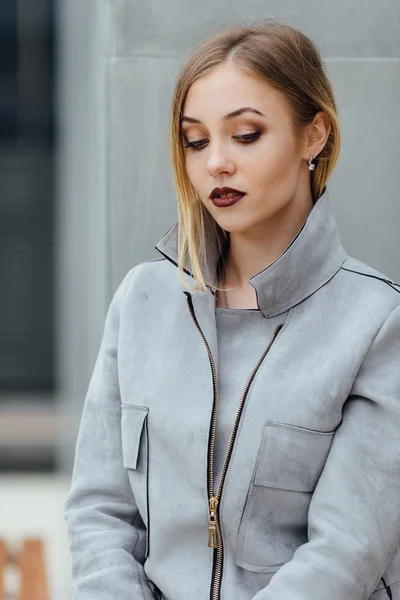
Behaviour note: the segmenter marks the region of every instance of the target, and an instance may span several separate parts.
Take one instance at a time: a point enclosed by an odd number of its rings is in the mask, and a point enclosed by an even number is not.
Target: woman
[[[158,598],[173,600],[335,600],[400,599],[400,301],[399,286],[368,266],[345,254],[324,188],[338,157],[340,140],[335,101],[318,52],[308,38],[289,26],[268,22],[262,26],[228,29],[202,44],[186,62],[177,81],[172,104],[171,144],[180,218],[156,246],[163,257],[137,265],[125,276],[109,308],[101,347],[87,395],[78,438],[72,484],[66,507],[74,569],[73,600],[140,600]]]

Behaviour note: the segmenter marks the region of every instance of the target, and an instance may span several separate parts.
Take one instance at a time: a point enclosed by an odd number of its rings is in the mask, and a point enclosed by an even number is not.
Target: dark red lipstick
[[[245,192],[229,187],[214,188],[209,197],[215,206],[219,207],[223,207],[230,206],[235,204],[245,196]]]

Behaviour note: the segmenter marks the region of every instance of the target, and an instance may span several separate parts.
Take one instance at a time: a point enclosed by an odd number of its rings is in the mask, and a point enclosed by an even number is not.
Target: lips
[[[216,187],[218,188],[214,188],[209,197],[212,201],[215,198],[219,198],[224,197],[228,194],[232,194],[236,197],[237,196],[241,196],[245,195],[245,192],[229,187]]]

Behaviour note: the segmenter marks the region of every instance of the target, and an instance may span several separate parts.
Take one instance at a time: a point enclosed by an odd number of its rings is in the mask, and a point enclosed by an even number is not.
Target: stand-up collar
[[[333,277],[340,268],[347,256],[342,246],[336,222],[329,203],[329,198],[326,190],[316,202],[299,232],[281,255],[269,266],[255,275],[249,280],[256,292],[258,307],[266,317],[272,317],[288,310],[312,294]],[[176,265],[178,258],[178,222],[176,222],[155,246],[159,252]],[[216,248],[216,242],[210,232],[206,230],[207,244],[206,262],[201,266],[206,279],[213,284],[217,284],[217,263],[219,258]],[[191,276],[187,261],[183,268]]]

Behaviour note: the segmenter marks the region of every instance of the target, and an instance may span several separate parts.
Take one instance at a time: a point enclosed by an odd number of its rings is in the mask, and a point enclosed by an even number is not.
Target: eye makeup
[[[244,134],[233,136],[234,139],[243,144],[248,144],[256,142],[261,136],[263,132],[260,129],[251,133]],[[184,147],[186,149],[191,148],[195,150],[200,150],[204,148],[208,141],[206,138],[202,139],[195,140],[190,143],[186,136],[184,133],[187,143]]]

